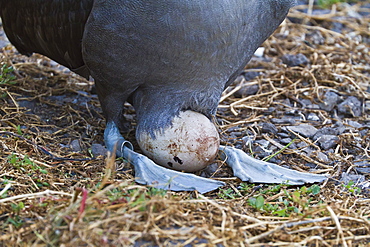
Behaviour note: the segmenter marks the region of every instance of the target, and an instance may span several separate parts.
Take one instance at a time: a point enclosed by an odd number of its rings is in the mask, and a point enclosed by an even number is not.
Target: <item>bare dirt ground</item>
[[[202,195],[196,192],[177,192],[163,191],[135,184],[133,167],[121,159],[114,160],[104,158],[103,139],[104,121],[92,83],[73,74],[44,57],[36,54],[31,57],[21,56],[0,34],[0,74],[0,246],[321,246],[369,246],[370,238],[370,63],[370,1],[352,5],[343,4],[328,10],[313,10],[307,6],[300,6],[290,12],[289,18],[264,44],[263,56],[256,56],[235,83],[224,92],[217,116],[223,144],[241,148],[254,157],[261,158],[277,153],[270,161],[297,170],[328,174],[330,178],[322,184],[301,186],[246,184],[235,178],[221,159],[199,174],[227,182],[224,188]],[[133,123],[125,137],[136,145],[134,136],[135,122],[134,110],[128,105],[125,115]]]

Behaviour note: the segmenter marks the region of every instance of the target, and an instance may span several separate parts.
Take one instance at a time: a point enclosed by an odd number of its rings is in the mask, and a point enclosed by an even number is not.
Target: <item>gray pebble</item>
[[[107,152],[107,150],[103,145],[99,144],[92,144],[91,149],[91,151],[94,157],[102,156],[106,156]]]
[[[282,117],[284,118],[272,118],[271,121],[272,123],[277,124],[294,124],[296,122],[293,118],[289,117],[290,118],[286,117]]]
[[[323,102],[320,102],[319,105],[322,110],[329,111],[333,110],[333,109],[337,104],[339,97],[337,94],[331,91],[326,91],[326,92],[322,98]]]
[[[10,44],[11,43],[6,40],[0,40],[0,48],[6,47],[6,46]]]
[[[341,126],[337,127],[325,127],[318,130],[317,133],[313,136],[313,140],[315,140],[315,141],[321,137],[321,136],[326,135],[334,135],[336,136],[341,134],[345,131],[345,127]]]
[[[244,145],[249,146],[254,142],[254,137],[252,137],[248,135],[243,137],[242,136],[242,141]]]
[[[317,141],[322,149],[327,150],[331,148],[333,148],[338,144],[339,140],[338,136],[334,135],[321,135],[319,139]]]
[[[261,75],[261,72],[253,71],[245,71],[247,72],[243,73],[243,75],[246,81],[250,81],[255,78]]]
[[[274,124],[270,123],[262,123],[262,126],[261,131],[264,133],[268,133],[277,134],[278,130],[276,126]]]
[[[263,140],[258,140],[254,142],[265,148],[267,148],[269,146],[270,142],[266,140],[262,139]]]
[[[234,132],[231,132],[230,135],[232,137],[238,137],[242,136],[242,132],[238,131]]]
[[[355,168],[355,169],[357,172],[370,174],[370,161],[366,160],[361,160],[363,161],[356,161],[354,162]]]
[[[318,130],[314,126],[307,124],[299,124],[301,125],[293,126],[287,126],[287,129],[295,132],[305,137],[312,137],[316,134]]]
[[[320,121],[320,119],[317,114],[313,113],[309,113],[307,117],[307,120],[314,121]]]
[[[343,173],[342,174],[340,181],[341,181],[345,184],[347,184],[351,181],[355,182],[355,184],[358,183],[364,182],[365,180],[365,176],[363,175],[359,175]]]
[[[329,159],[327,155],[322,152],[317,152],[316,157],[321,161],[326,163],[329,162]]]
[[[346,123],[349,125],[354,128],[359,128],[363,127],[363,125],[355,121],[350,120]]]
[[[361,116],[362,110],[361,103],[356,97],[352,96],[348,97],[348,98],[338,105],[338,111],[343,114],[346,115],[350,115],[354,117],[356,117]]]
[[[34,114],[34,109],[37,108],[37,104],[35,100],[21,100],[19,101],[18,102],[18,103],[20,107],[24,107],[30,109],[26,112],[29,114]]]
[[[312,147],[309,146],[304,148],[301,150],[307,154],[307,156],[309,156],[310,157],[314,151],[315,151],[317,150]],[[305,145],[307,145],[306,142]]]
[[[300,53],[295,55],[287,54],[286,54],[281,57],[283,63],[289,66],[289,67],[293,67],[303,65],[307,65],[309,62],[309,60],[304,54]]]
[[[268,115],[269,116],[276,111],[276,108],[274,107],[270,107],[265,111],[263,113],[264,115]],[[370,106],[370,104],[368,105]],[[368,108],[370,109],[370,107]]]
[[[368,136],[368,133],[370,130],[367,128],[360,130],[360,134],[363,139],[367,134]]]
[[[70,144],[70,148],[75,152],[79,152],[83,150],[82,149],[80,141],[77,139],[73,140],[72,141]]]
[[[209,165],[202,171],[202,172],[200,176],[203,177],[209,178],[211,176],[217,171],[218,167],[219,167],[217,163],[213,163]]]
[[[280,132],[276,134],[282,138],[290,138],[290,134],[282,132]]]
[[[284,138],[279,141],[279,142],[285,145],[289,144],[292,140],[291,138]]]
[[[237,98],[242,98],[250,95],[254,95],[258,92],[259,88],[259,85],[257,84],[250,85],[246,84],[242,86],[242,88],[235,92],[234,95]]]
[[[320,31],[316,30],[315,30],[307,34],[306,35],[306,40],[310,43],[316,45],[323,45],[325,43],[325,39],[322,35]]]

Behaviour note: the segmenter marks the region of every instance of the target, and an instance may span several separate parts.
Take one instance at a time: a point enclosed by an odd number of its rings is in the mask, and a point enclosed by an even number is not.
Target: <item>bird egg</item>
[[[220,143],[218,131],[213,123],[204,115],[193,111],[187,110],[188,111],[183,111],[173,119],[171,126],[155,133],[155,139],[148,133],[140,133],[137,137],[138,142],[140,147],[144,153],[146,155],[158,164],[167,168],[180,171],[191,172],[201,170],[211,163],[216,157]]]

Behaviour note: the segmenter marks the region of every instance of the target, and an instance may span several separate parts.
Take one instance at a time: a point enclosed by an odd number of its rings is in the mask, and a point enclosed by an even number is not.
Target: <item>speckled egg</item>
[[[171,126],[161,132],[155,133],[156,136],[154,140],[148,133],[141,133],[137,138],[140,147],[144,153],[146,155],[158,164],[165,167],[179,171],[192,172],[200,170],[204,168],[214,160],[217,154],[220,143],[218,131],[213,123],[204,115],[193,111],[188,110],[180,112],[179,116],[174,118]]]

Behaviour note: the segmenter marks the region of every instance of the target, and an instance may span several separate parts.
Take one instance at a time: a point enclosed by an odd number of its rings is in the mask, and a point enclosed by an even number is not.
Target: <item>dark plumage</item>
[[[35,52],[49,57],[79,74],[85,77],[90,76],[82,57],[81,47],[82,38],[86,22],[94,2],[90,0],[83,0],[79,1],[71,0],[56,1],[40,0],[14,0],[10,1],[6,0],[0,0],[0,15],[2,19],[4,28],[8,38],[21,54],[30,55]]]
[[[9,39],[21,53],[28,55],[37,52],[47,56],[85,77],[92,76],[95,80],[97,91],[107,122],[105,140],[110,151],[117,142],[129,146],[119,134],[117,127],[122,125],[122,113],[125,101],[131,102],[136,109],[138,121],[137,136],[147,132],[153,137],[170,126],[173,119],[180,111],[189,110],[201,113],[210,118],[215,114],[221,93],[235,78],[242,70],[261,43],[278,27],[295,1],[290,0],[154,0],[5,0],[0,0],[0,14],[3,20],[4,29]],[[118,155],[124,155],[123,148],[118,151]]]
[[[169,1],[91,0],[1,0],[1,14],[5,31],[10,40],[21,53],[29,55],[35,52],[45,55],[63,65],[84,76],[92,75],[95,79],[103,110],[108,120],[112,120],[119,124],[123,103],[131,97],[138,114],[140,128],[146,131],[164,127],[170,124],[171,118],[181,110],[190,109],[203,113],[209,117],[215,113],[220,95],[225,87],[230,84],[243,68],[261,43],[272,33],[284,18],[294,1],[290,0],[277,1],[256,0],[210,1]]]

